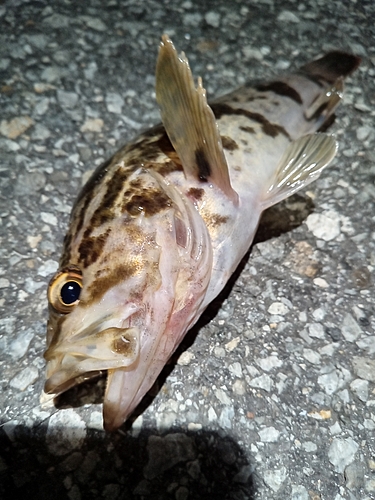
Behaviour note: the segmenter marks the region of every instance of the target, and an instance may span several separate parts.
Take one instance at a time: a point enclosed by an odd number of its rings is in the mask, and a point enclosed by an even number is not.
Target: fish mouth
[[[61,372],[59,372],[51,376],[46,382],[44,388],[44,392],[47,394],[53,394],[58,396],[68,391],[72,388],[76,386],[81,385],[96,378],[99,378],[106,374],[106,371],[102,371],[98,370],[98,371],[87,372],[83,374],[79,375],[70,379],[63,379]],[[63,380],[60,384],[59,379]],[[58,374],[58,377],[54,376]]]
[[[139,329],[134,327],[123,328],[111,327],[87,336],[80,334],[48,348],[44,355],[47,365],[46,381],[44,391],[48,394],[60,394],[75,386],[95,377],[108,370],[128,367],[135,363],[139,356]]]

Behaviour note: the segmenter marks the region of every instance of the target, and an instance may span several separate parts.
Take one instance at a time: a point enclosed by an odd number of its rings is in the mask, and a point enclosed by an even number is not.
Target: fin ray
[[[163,35],[156,67],[156,98],[160,108],[163,123],[170,140],[181,160],[186,177],[211,182],[221,189],[233,202],[237,203],[238,195],[233,189],[230,182],[228,167],[223,150],[220,136],[214,115],[206,99],[206,92],[203,87],[201,78],[198,79],[198,85],[196,89],[187,58],[183,53],[179,56],[172,42],[167,35]]]
[[[290,143],[283,155],[280,161],[271,185],[269,188],[263,201],[263,209],[267,208],[275,204],[298,191],[309,184],[317,178],[325,167],[331,162],[337,151],[337,142],[332,136],[324,134],[318,133],[304,136]]]
[[[344,81],[343,77],[339,77],[334,83],[334,84],[325,90],[310,106],[305,112],[305,118],[308,120],[312,120],[317,118],[323,123],[334,111],[340,102],[343,96],[344,85]]]

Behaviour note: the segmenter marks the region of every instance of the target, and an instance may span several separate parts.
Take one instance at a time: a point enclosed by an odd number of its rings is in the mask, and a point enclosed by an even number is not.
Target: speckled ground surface
[[[0,356],[1,378],[0,411],[0,498],[47,499],[192,499],[367,500],[375,498],[375,331],[374,277],[375,255],[375,83],[375,5],[373,1],[224,1],[220,0],[192,1],[29,1],[0,1],[0,258]],[[351,51],[363,57],[361,68],[348,80],[346,97],[332,128],[340,143],[340,152],[330,169],[307,191],[266,212],[251,252],[232,282],[209,309],[161,377],[134,423],[109,436],[101,430],[101,406],[94,404],[59,410],[41,406],[39,400],[44,381],[43,351],[47,313],[46,284],[56,267],[70,209],[84,177],[137,131],[159,121],[154,95],[154,67],[159,39],[162,32],[168,32],[180,50],[186,50],[195,75],[202,75],[210,96],[221,94],[252,78],[269,77],[291,65],[296,66],[334,47]],[[92,401],[100,385],[72,396],[60,405]]]

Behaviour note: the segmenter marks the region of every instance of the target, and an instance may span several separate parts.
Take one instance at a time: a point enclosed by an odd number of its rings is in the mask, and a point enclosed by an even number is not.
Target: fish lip
[[[98,332],[95,328],[94,333],[84,338],[80,334],[75,342],[71,339],[48,348],[45,354],[47,361],[47,378],[44,388],[45,393],[59,395],[74,387],[102,374],[109,370],[124,367],[130,368],[138,359],[140,350],[139,341],[140,332],[138,327],[128,327],[124,328],[110,327]],[[85,328],[85,332],[90,331]]]

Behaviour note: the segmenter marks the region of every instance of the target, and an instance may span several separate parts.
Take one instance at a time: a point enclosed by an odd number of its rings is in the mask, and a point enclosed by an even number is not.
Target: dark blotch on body
[[[238,149],[238,145],[234,140],[227,136],[221,136],[221,137],[223,148],[228,150],[231,151]]]
[[[128,279],[134,275],[138,271],[138,267],[136,263],[128,262],[113,269],[106,275],[102,277],[96,279],[90,286],[87,291],[90,295],[86,301],[85,299],[85,305],[87,305],[91,302],[100,300],[105,293],[111,288]]]
[[[125,182],[127,178],[127,172],[119,166],[115,173],[107,183],[107,190],[99,206],[95,211],[91,220],[91,230],[96,227],[98,227],[104,223],[108,222],[114,215],[113,209],[117,198],[122,190]]]
[[[293,88],[286,83],[281,81],[277,81],[265,84],[261,84],[255,87],[259,92],[271,91],[278,95],[288,97],[298,103],[298,104],[302,104],[302,100],[300,94]]]
[[[72,234],[70,230],[65,236],[64,238],[63,247],[63,251],[60,260],[60,267],[65,267],[70,262],[71,246],[72,238]]]
[[[209,176],[211,175],[211,171],[209,163],[207,159],[203,150],[199,149],[195,151],[195,157],[196,163],[198,167],[198,176],[201,181],[206,182]]]
[[[83,203],[78,213],[75,217],[78,221],[75,229],[75,233],[77,233],[82,229],[84,222],[86,211],[94,196],[94,192],[96,188],[102,181],[108,172],[112,159],[111,158],[105,162],[98,167],[91,176],[80,192],[74,204],[72,214],[74,213],[80,203]]]
[[[157,172],[161,175],[164,176],[176,171],[183,171],[183,168],[181,163],[176,163],[176,161],[168,160],[164,162],[156,162],[148,164],[144,166],[149,169]]]
[[[228,221],[229,217],[227,216],[223,216],[219,214],[213,214],[206,217],[204,217],[207,227],[214,227],[224,224]]]
[[[123,204],[122,210],[127,212],[133,216],[137,216],[143,213],[147,217],[155,215],[155,214],[172,206],[172,201],[163,191],[152,188],[148,188],[132,195],[131,198],[126,200]]]
[[[173,162],[168,165],[168,173],[172,171],[177,171],[175,170],[181,171],[183,170],[182,163],[169,138],[165,130],[159,139],[158,138],[157,144],[159,149]],[[159,167],[158,171],[162,174]]]
[[[203,197],[205,192],[203,188],[196,188],[192,187],[187,191],[187,195],[190,197],[194,198],[197,202],[198,201]]]
[[[254,128],[249,126],[240,126],[239,129],[248,133],[255,134],[256,132]]]
[[[85,268],[94,263],[95,263],[102,253],[103,249],[111,230],[109,229],[103,234],[99,236],[95,237],[90,237],[90,229],[85,231],[82,240],[78,250],[80,258],[84,268]]]
[[[213,111],[216,118],[219,119],[224,115],[236,115],[243,116],[251,120],[260,124],[264,133],[274,138],[280,133],[289,138],[290,137],[287,131],[280,125],[269,122],[264,116],[259,113],[253,112],[240,108],[234,108],[226,104],[218,103],[211,106]]]

